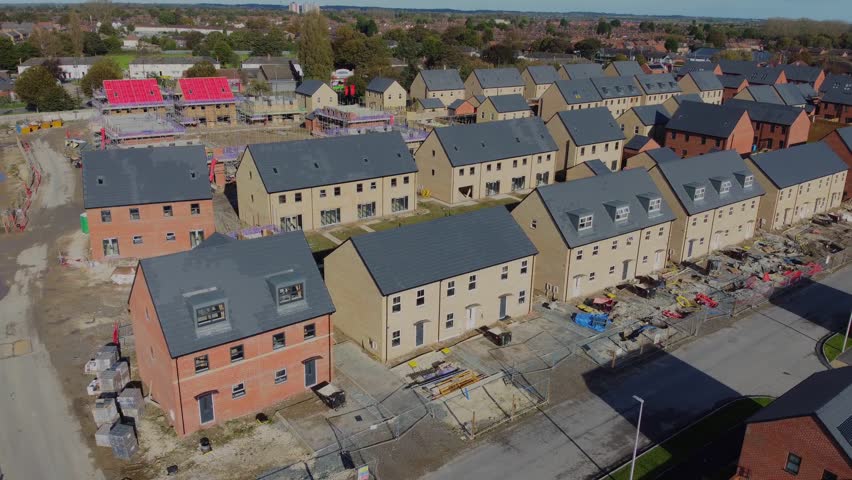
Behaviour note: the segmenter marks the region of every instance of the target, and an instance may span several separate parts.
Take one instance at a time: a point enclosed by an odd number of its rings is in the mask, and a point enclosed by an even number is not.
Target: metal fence
[[[16,135],[16,142],[18,148],[25,160],[29,173],[28,178],[24,185],[24,188],[11,204],[5,207],[0,207],[0,215],[5,233],[19,232],[23,232],[29,224],[29,210],[32,205],[33,199],[41,184],[42,180],[42,169],[33,152],[30,144],[22,141],[20,137]]]

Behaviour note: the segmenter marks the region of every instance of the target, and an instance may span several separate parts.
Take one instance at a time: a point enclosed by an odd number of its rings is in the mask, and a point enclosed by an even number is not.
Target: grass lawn
[[[356,225],[342,228],[333,232],[331,234],[342,241],[345,241],[351,237],[368,233],[370,233]]]
[[[838,333],[829,338],[823,345],[823,354],[829,362],[833,361],[838,356],[842,353],[842,350],[844,338],[843,334]],[[847,351],[852,347],[852,339],[847,344]]]
[[[492,207],[503,205],[515,204],[520,201],[515,198],[503,198],[499,199],[480,201],[473,205],[456,207],[445,207],[434,202],[428,201],[422,201],[418,203],[418,210],[425,210],[425,213],[418,214],[386,220],[369,226],[376,231],[386,230],[402,226],[424,222],[447,216],[470,212],[484,208]]]
[[[121,54],[111,54],[106,56],[116,61],[120,67],[124,70],[128,70],[130,62],[134,60],[137,54],[129,53],[123,53]]]
[[[753,399],[749,398],[737,400],[678,434],[674,437],[654,447],[637,459],[634,476],[635,480],[643,479],[650,480],[655,478],[666,470],[686,460],[693,454],[706,445],[711,443],[726,432],[739,425],[756,412],[770,403],[773,399],[769,397],[760,397]],[[630,472],[630,463],[609,475],[607,479],[620,480],[628,480]]]
[[[310,247],[313,252],[318,252],[335,248],[337,245],[333,242],[319,233],[306,233],[305,235],[307,240]]]

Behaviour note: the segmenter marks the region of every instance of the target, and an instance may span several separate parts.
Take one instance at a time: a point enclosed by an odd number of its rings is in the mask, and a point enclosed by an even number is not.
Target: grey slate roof
[[[175,358],[332,313],[335,309],[321,277],[303,232],[289,232],[278,235],[248,240],[211,238],[213,245],[202,244],[190,251],[141,260],[140,267],[144,274],[171,357]],[[197,329],[192,307],[202,299],[213,300],[226,300],[226,321]],[[304,283],[304,299],[279,308],[273,294],[275,290],[267,279],[274,276]]]
[[[602,65],[595,63],[579,63],[577,64],[563,64],[562,67],[566,72],[570,79],[586,79],[604,76]]]
[[[272,193],[415,172],[416,165],[400,134],[396,132],[385,132],[295,141],[248,145],[247,150],[251,155],[267,192]]]
[[[775,84],[779,76],[783,73],[783,69],[780,67],[759,67],[761,68],[756,68],[746,75],[746,77],[750,84],[769,84],[767,85]]]
[[[92,65],[103,58],[102,56],[95,56],[91,57],[55,57],[59,65],[65,66],[82,65]],[[38,66],[43,64],[49,58],[41,57],[34,57],[27,60],[22,63],[23,66]],[[131,63],[137,63],[136,61]]]
[[[324,84],[321,80],[309,79],[304,81],[295,89],[295,93],[303,95],[310,96],[314,95]]]
[[[525,118],[465,125],[454,125],[433,130],[447,155],[452,166],[457,167],[510,158],[556,151],[558,148],[540,117]]]
[[[374,77],[367,86],[366,89],[368,91],[383,93],[395,83],[394,79],[383,77]]]
[[[790,106],[736,99],[731,99],[724,103],[722,108],[728,108],[736,110],[746,110],[749,114],[751,120],[758,122],[779,124],[788,126],[792,125],[804,110],[802,108]]]
[[[209,180],[206,153],[201,145],[113,150],[92,150],[83,152],[83,185],[84,209],[208,199],[212,198]]]
[[[681,104],[667,125],[667,129],[675,130],[690,133],[702,134],[726,139],[733,131],[743,114],[743,109],[719,106],[719,105],[687,101]]]
[[[846,127],[835,130],[848,149],[852,152],[852,126]]]
[[[659,148],[646,151],[650,158],[657,164],[668,161],[677,161],[681,159],[671,148],[667,147],[663,147]]]
[[[811,100],[817,97],[818,95],[816,91],[811,84],[804,83],[794,84],[799,90],[800,94],[807,100]]]
[[[725,74],[716,76],[719,81],[723,87],[728,88],[738,88],[742,85],[743,81],[746,81],[746,77],[742,75],[732,74]]]
[[[276,56],[253,56],[242,61],[242,64],[259,65],[285,65],[289,66],[291,61],[294,60],[294,57]]]
[[[612,65],[615,69],[619,76],[629,76],[640,75],[645,73],[639,64],[635,61],[631,61],[616,61],[612,62]]]
[[[742,181],[750,173],[743,160],[734,150],[724,150],[698,156],[675,160],[658,161],[657,166],[678,199],[689,215],[693,215],[759,196],[765,193],[759,183],[755,181],[749,189],[744,189]],[[696,185],[705,187],[705,196],[703,200],[693,202],[691,194],[688,190],[690,185]],[[731,188],[728,194],[720,197],[717,184],[720,179],[731,180]]]
[[[452,109],[454,110],[458,108],[464,104],[466,100],[460,99],[455,99],[448,107],[448,109]]]
[[[550,65],[540,65],[536,66],[530,66],[526,68],[531,78],[536,85],[540,85],[551,84],[560,79],[559,75],[554,67]]]
[[[643,135],[635,135],[624,145],[624,149],[637,150],[637,151],[643,147],[652,140],[648,137]]]
[[[265,64],[260,66],[259,71],[267,81],[275,82],[278,81],[296,81],[292,70],[290,66],[285,64]]]
[[[772,85],[751,85],[745,88],[756,102],[771,103],[780,105],[785,104]]]
[[[433,98],[429,97],[430,98],[418,98],[417,101],[423,108],[430,109],[441,109],[445,107],[445,106],[441,100],[437,98]]]
[[[677,71],[678,76],[683,76],[689,73],[699,71],[712,71],[716,68],[717,64],[712,62],[707,61],[691,60],[687,60],[684,65],[680,67]]]
[[[535,192],[541,199],[567,245],[571,248],[577,247],[674,220],[675,215],[645,169],[631,169],[613,173],[539,187]],[[593,214],[592,228],[580,232],[577,227],[579,216]],[[619,206],[629,206],[628,220],[615,222],[615,208]],[[648,213],[648,202],[654,198],[659,198],[663,201],[659,213]]]
[[[351,241],[382,294],[386,296],[398,292],[537,254],[536,248],[506,209],[501,206],[443,218],[390,230],[351,237]]]
[[[689,74],[689,75],[700,91],[705,92],[705,91],[722,90],[723,86],[718,77],[711,71],[696,71]]]
[[[481,69],[475,69],[473,73],[483,89],[492,88],[523,87],[525,84],[517,69],[513,67],[505,68]]]
[[[824,142],[804,144],[769,152],[752,155],[752,160],[763,173],[779,188],[785,188],[819,178],[835,174],[848,169],[846,163]]]
[[[803,106],[808,102],[799,87],[799,84],[785,83],[787,84],[777,84],[773,86],[779,97],[785,105],[799,106]]]
[[[559,119],[570,135],[576,145],[586,145],[626,139],[624,134],[613,118],[608,108],[601,107],[586,109],[562,111],[556,113]]]
[[[666,109],[660,104],[650,105],[632,107],[632,109],[641,122],[646,126],[663,125],[667,124],[671,117]]]
[[[748,423],[768,422],[807,416],[815,417],[823,426],[847,457],[847,461],[852,461],[852,437],[848,429],[852,416],[852,369],[848,367],[816,372],[798,384],[747,420]],[[847,427],[841,430],[840,425]]]
[[[215,65],[219,63],[218,61],[208,56],[177,57],[161,56],[139,56],[129,63],[132,65],[136,64],[141,65],[156,65],[160,64],[181,65],[192,65],[203,62],[208,62]]]
[[[636,75],[635,77],[641,89],[648,95],[672,93],[678,93],[683,91],[672,75],[668,73],[664,73],[662,74],[646,74]]]
[[[805,82],[812,85],[818,79],[819,75],[822,71],[820,68],[811,66],[800,65],[783,65],[782,67],[788,81]]]
[[[582,162],[596,175],[603,175],[613,173],[600,159],[592,159]]]
[[[580,78],[571,80],[559,80],[554,83],[565,101],[569,105],[594,102],[600,102],[602,98],[595,87],[591,80],[587,78]]]
[[[619,76],[617,77],[604,77],[592,78],[591,81],[603,99],[608,99],[635,96],[640,96],[642,93],[637,84],[634,76]]]
[[[757,68],[757,62],[751,61],[720,59],[719,64],[721,69],[724,74],[728,74],[747,75]]]
[[[846,76],[846,78],[840,79],[827,90],[825,92],[822,97],[822,102],[827,103],[832,103],[844,105],[852,105],[852,77]]]
[[[510,94],[506,95],[501,95],[488,97],[498,113],[514,112],[523,111],[528,111],[530,108],[523,96],[519,94]]]
[[[460,78],[458,70],[454,69],[448,69],[444,70],[423,70],[419,73],[423,79],[428,91],[464,90],[464,84]]]
[[[687,93],[671,97],[679,105],[685,102],[691,102],[704,103],[700,95],[696,93]]]
[[[819,89],[820,94],[833,89],[837,89],[852,88],[852,76],[843,74],[828,74]]]

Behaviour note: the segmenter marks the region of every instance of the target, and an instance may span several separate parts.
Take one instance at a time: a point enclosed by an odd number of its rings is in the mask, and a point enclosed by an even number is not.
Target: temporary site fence
[[[29,224],[29,211],[32,205],[33,199],[41,184],[42,180],[42,168],[32,151],[31,145],[27,142],[21,140],[20,136],[16,136],[16,145],[26,161],[26,165],[29,170],[28,180],[23,185],[24,188],[15,199],[13,199],[11,204],[4,208],[0,208],[0,212],[5,233],[19,232],[23,232]]]

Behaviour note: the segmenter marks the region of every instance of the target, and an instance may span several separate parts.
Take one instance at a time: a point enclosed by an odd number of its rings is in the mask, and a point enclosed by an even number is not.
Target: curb
[[[824,351],[824,346],[827,340],[834,336],[838,334],[834,332],[830,332],[818,340],[815,346],[815,353],[819,361],[828,369],[832,369],[834,368],[825,356]]]

